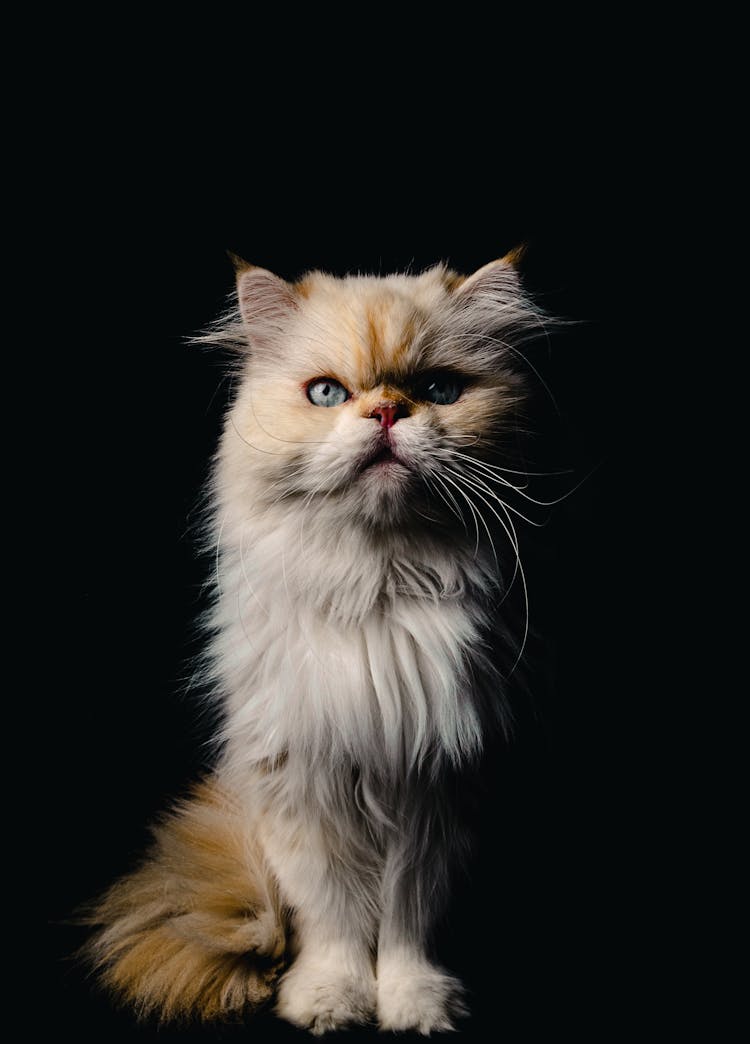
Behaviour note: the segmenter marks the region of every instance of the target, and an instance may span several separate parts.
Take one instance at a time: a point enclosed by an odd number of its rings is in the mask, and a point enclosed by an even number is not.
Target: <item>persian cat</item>
[[[316,1034],[373,1021],[383,1030],[430,1032],[450,1029],[464,1010],[461,983],[434,961],[431,932],[446,902],[450,871],[465,841],[457,798],[491,731],[504,727],[504,681],[521,652],[522,633],[509,640],[500,606],[512,584],[525,589],[511,517],[498,491],[515,483],[508,455],[525,389],[518,345],[542,329],[541,313],[524,292],[511,254],[465,278],[441,265],[417,275],[335,277],[315,271],[293,284],[237,259],[237,304],[205,337],[238,351],[238,379],[213,471],[211,537],[217,558],[207,671],[223,712],[214,772],[155,827],[153,846],[138,869],[121,880],[96,904],[89,955],[105,985],[143,1014],[165,1019],[237,1017],[272,1001],[279,1016]]]

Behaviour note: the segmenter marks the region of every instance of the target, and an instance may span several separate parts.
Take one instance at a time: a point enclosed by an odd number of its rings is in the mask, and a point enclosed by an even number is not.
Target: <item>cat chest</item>
[[[325,690],[364,691],[400,690],[405,694],[412,690],[433,690],[450,685],[455,676],[464,674],[472,649],[479,641],[477,622],[458,605],[411,602],[371,614],[355,624],[345,625],[315,613],[297,609],[266,620],[260,629],[256,628],[253,646],[246,649],[257,678],[278,688],[291,691]]]
[[[349,626],[300,608],[277,617],[267,616],[249,644],[246,638],[237,638],[248,659],[244,670],[238,670],[231,694],[234,730],[245,728],[246,741],[270,757],[297,745],[339,748],[358,757],[379,750],[384,757],[419,756],[419,751],[436,744],[452,751],[476,745],[477,722],[472,689],[479,672],[475,670],[481,645],[478,619],[457,602],[433,602],[414,600],[390,605]]]

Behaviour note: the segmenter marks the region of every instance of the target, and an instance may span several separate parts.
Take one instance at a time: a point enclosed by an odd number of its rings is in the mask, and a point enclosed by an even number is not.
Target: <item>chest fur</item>
[[[423,559],[350,546],[333,556],[330,543],[303,556],[283,552],[295,543],[280,539],[279,531],[248,543],[224,554],[220,593],[214,619],[216,637],[213,652],[226,710],[225,737],[235,757],[252,762],[292,755],[305,762],[324,762],[340,757],[359,766],[414,766],[438,754],[456,763],[474,754],[481,744],[481,705],[497,681],[488,659],[484,639],[490,627],[474,558],[463,567],[455,554],[442,556],[425,549]]]
[[[345,625],[304,606],[283,606],[248,623],[240,614],[220,635],[222,678],[227,702],[226,737],[252,761],[297,753],[312,759],[343,755],[357,763],[420,763],[431,751],[440,750],[455,762],[475,751],[481,743],[478,682],[488,675],[481,638],[482,615],[455,601],[434,603],[401,597],[384,604],[356,624]]]

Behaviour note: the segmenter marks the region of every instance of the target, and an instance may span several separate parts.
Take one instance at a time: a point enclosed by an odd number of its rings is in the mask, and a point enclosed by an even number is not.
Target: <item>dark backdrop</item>
[[[59,347],[52,432],[46,445],[53,485],[55,523],[44,536],[56,575],[52,598],[39,604],[54,636],[50,788],[44,810],[52,926],[53,1020],[78,1040],[151,1039],[154,1030],[140,1029],[91,991],[69,954],[81,940],[79,929],[63,923],[77,904],[97,893],[136,859],[146,840],[146,824],[203,766],[205,730],[187,687],[207,564],[198,557],[191,526],[226,402],[225,359],[185,345],[186,338],[217,315],[233,279],[225,248],[290,278],[312,267],[383,272],[445,260],[466,273],[526,241],[526,282],[551,312],[578,320],[532,356],[558,401],[556,413],[541,392],[536,398],[538,462],[572,468],[581,488],[551,511],[543,531],[527,535],[536,679],[533,701],[518,702],[516,739],[492,752],[478,828],[476,859],[457,893],[443,941],[444,961],[464,976],[472,992],[473,1018],[463,1033],[521,1041],[566,1032],[607,1040],[626,1025],[632,998],[648,986],[629,956],[638,867],[631,820],[639,757],[632,747],[633,692],[628,683],[639,553],[628,506],[626,447],[639,392],[623,361],[630,356],[621,321],[628,295],[609,166],[595,156],[573,172],[508,164],[490,172],[474,162],[437,180],[404,164],[361,192],[334,188],[281,190],[235,169],[218,186],[180,180],[181,163],[131,168],[125,155],[120,168],[110,160],[104,177],[76,189],[56,251]],[[260,1040],[295,1036],[292,1029],[266,1018],[250,1031]],[[197,1031],[195,1039],[239,1039],[239,1030]],[[562,493],[560,484],[538,486],[539,495]]]

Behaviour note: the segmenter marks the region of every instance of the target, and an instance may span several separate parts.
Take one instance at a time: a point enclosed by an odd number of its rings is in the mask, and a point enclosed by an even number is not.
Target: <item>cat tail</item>
[[[203,782],[153,829],[154,843],[140,867],[114,884],[84,915],[85,922],[97,929],[81,953],[104,986],[143,1017],[157,1017],[160,1021],[238,1017],[268,1002],[283,970],[286,941],[281,905],[275,883],[236,803],[213,778]]]

